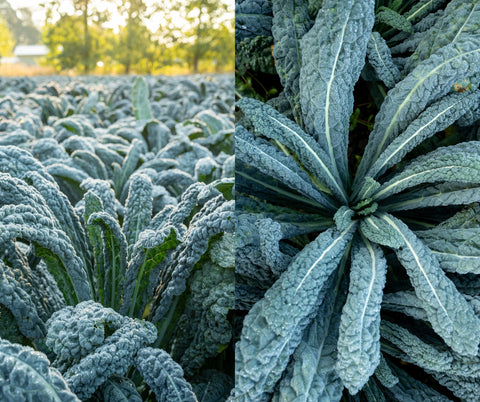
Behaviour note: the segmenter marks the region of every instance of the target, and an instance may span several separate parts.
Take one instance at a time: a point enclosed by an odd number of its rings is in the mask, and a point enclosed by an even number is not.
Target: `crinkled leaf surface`
[[[353,88],[359,76],[364,63],[367,46],[374,20],[374,2],[350,0],[334,1],[327,0],[322,2],[322,6],[310,31],[301,38],[302,66],[300,73],[300,99],[306,131],[315,137],[323,149],[328,155],[335,173],[340,176],[345,184],[348,180],[347,148],[348,138],[349,118],[353,110]]]
[[[33,394],[39,400],[47,402],[79,402],[80,400],[69,388],[59,371],[51,367],[47,357],[42,353],[33,350],[32,348],[11,343],[2,339],[0,341],[0,381],[2,385],[0,388],[0,393],[1,399],[7,402],[16,402],[22,400],[29,400]]]
[[[343,309],[338,338],[338,360],[336,369],[345,386],[349,389],[351,394],[355,394],[363,387],[375,370],[380,360],[380,334],[379,330],[380,320],[380,310],[384,284],[386,279],[386,261],[379,246],[370,242],[365,237],[353,243],[352,254],[352,261],[350,273],[350,285],[347,300]]]
[[[432,253],[408,228],[404,223],[390,215],[384,214],[379,218],[390,226],[390,230],[396,232],[403,240],[403,244],[396,252],[398,258],[406,270],[415,289],[416,295],[421,301],[433,328],[453,350],[460,354],[473,356],[477,354],[480,341],[480,320],[474,313],[471,307],[449,279],[445,275],[441,269],[437,259]]]
[[[273,391],[273,387],[280,377],[288,362],[290,356],[301,341],[302,333],[312,318],[320,302],[318,298],[322,288],[330,275],[338,265],[352,237],[355,223],[351,223],[349,227],[342,232],[329,229],[321,234],[301,251],[280,278],[267,292],[264,298],[254,305],[245,319],[241,339],[236,348],[236,377],[235,400],[260,400]]]

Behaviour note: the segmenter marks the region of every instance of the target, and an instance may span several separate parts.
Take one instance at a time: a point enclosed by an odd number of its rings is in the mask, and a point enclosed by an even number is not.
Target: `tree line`
[[[99,6],[101,2],[90,0],[72,0],[73,8],[69,13],[62,11],[61,0],[51,0],[40,4],[45,10],[45,21],[40,40],[50,49],[45,62],[59,71],[72,70],[86,74],[93,72],[114,73],[153,73],[166,66],[186,66],[190,72],[233,70],[234,59],[233,6],[224,0],[182,0],[160,1],[147,5],[144,0],[106,0],[116,6],[116,14],[121,16],[124,23],[116,28],[108,28],[105,23],[111,18],[109,11]],[[14,28],[9,28],[17,44],[29,42],[15,35]],[[0,39],[4,30],[0,20]],[[151,29],[152,24],[158,26],[156,30]],[[183,21],[182,27],[177,21]],[[232,14],[232,18],[225,17]]]

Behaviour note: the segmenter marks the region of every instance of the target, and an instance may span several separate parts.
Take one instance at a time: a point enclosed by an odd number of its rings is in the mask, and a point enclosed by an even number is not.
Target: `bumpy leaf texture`
[[[405,268],[415,289],[416,295],[422,302],[422,306],[425,310],[433,328],[453,350],[460,354],[473,356],[477,354],[480,341],[480,320],[474,313],[471,307],[449,279],[445,275],[439,265],[438,261],[431,251],[411,232],[405,224],[398,219],[388,214],[381,214],[376,221],[388,225],[387,229],[395,239],[395,244],[384,244],[397,249],[396,253],[399,260]]]
[[[338,331],[340,323],[341,311],[346,299],[346,281],[342,277],[347,259],[345,254],[340,263],[338,270],[332,274],[321,294],[323,299],[312,321],[305,330],[301,341],[293,355],[286,372],[273,396],[272,402],[279,402],[287,400],[302,400],[311,402],[318,401],[340,401],[344,386],[335,368],[335,363],[337,359],[337,349]]]
[[[158,401],[163,402],[171,401],[180,402],[197,402],[196,396],[193,392],[190,384],[183,378],[183,371],[180,365],[173,360],[163,349],[144,348],[139,350],[135,358],[135,366],[141,374],[146,382],[155,393]]]
[[[393,62],[390,50],[386,42],[378,32],[372,32],[371,36],[368,42],[367,51],[367,57],[369,62],[375,71],[380,80],[383,81],[388,88],[394,87],[401,78],[401,74],[397,66]]]
[[[426,60],[422,62],[405,78],[389,91],[375,119],[375,125],[366,148],[353,185],[357,186],[363,180],[368,169],[379,157],[386,148],[399,134],[403,132],[411,121],[415,118],[431,103],[437,101],[448,93],[456,82],[480,72],[480,42],[474,37],[469,37],[468,40],[461,40],[443,47]]]
[[[329,229],[321,234],[301,251],[280,278],[266,293],[264,298],[254,305],[245,319],[241,338],[236,347],[236,386],[233,397],[237,401],[264,400],[280,377],[288,362],[290,356],[301,341],[303,331],[313,317],[320,302],[319,295],[328,278],[338,265],[352,237],[355,224],[352,224],[342,232]]]
[[[339,175],[344,183],[348,182],[347,148],[349,127],[349,118],[353,110],[353,87],[359,76],[364,64],[367,46],[374,20],[374,1],[357,1],[353,0],[333,1],[328,0],[323,2],[312,29],[301,39],[302,65],[300,73],[300,99],[306,131],[314,136],[327,154],[334,168],[334,172]]]
[[[279,180],[306,197],[315,201],[315,204],[318,208],[335,210],[335,205],[330,197],[316,189],[310,178],[291,157],[287,156],[265,140],[255,139],[254,136],[241,126],[237,126],[235,134],[236,148],[236,157],[244,162],[252,165],[265,174]],[[294,195],[289,196],[294,198]],[[303,201],[308,203],[308,200]]]
[[[442,47],[450,43],[454,43],[462,40],[466,37],[470,38],[479,36],[478,31],[478,21],[480,17],[480,2],[477,0],[466,2],[458,0],[453,0],[448,4],[442,17],[422,38],[415,51],[409,58],[405,68],[408,72],[413,70],[420,62],[426,59]]]
[[[294,154],[298,156],[304,166],[323,184],[327,187],[339,198],[347,202],[347,196],[345,190],[342,186],[337,172],[335,173],[333,163],[330,159],[329,155],[315,141],[311,136],[307,134],[297,125],[271,107],[261,102],[248,98],[244,98],[237,102],[237,106],[241,108],[244,113],[252,122],[255,128],[256,132],[268,138],[279,141],[292,150]]]
[[[71,402],[79,402],[80,400],[70,389],[58,370],[51,367],[47,357],[42,353],[33,350],[32,348],[11,343],[2,339],[0,341],[0,395],[1,399],[7,402],[14,402],[26,400],[31,400],[32,395],[38,400],[49,402]]]
[[[275,42],[273,53],[275,60],[275,66],[281,81],[286,96],[289,101],[296,120],[300,127],[303,127],[300,100],[300,92],[299,81],[302,59],[300,48],[300,40],[306,34],[313,24],[308,11],[308,2],[300,0],[290,0],[286,1],[278,0],[272,1],[273,15],[273,19],[272,32]]]
[[[155,326],[149,322],[122,316],[111,309],[107,309],[92,301],[86,301],[74,307],[69,307],[54,314],[49,322],[49,344],[60,352],[59,357],[68,360],[70,364],[62,365],[64,377],[72,390],[82,399],[87,399],[109,378],[114,375],[125,376],[129,367],[133,365],[135,356],[140,349],[152,343],[156,339],[157,333]],[[106,335],[105,331],[108,327],[114,333]],[[61,345],[64,340],[69,343]],[[69,329],[65,332],[63,328]]]
[[[338,341],[338,360],[336,369],[344,384],[349,390],[351,394],[356,394],[368,380],[375,370],[380,361],[380,310],[384,284],[386,279],[386,261],[380,247],[370,242],[365,238],[353,243],[350,277],[350,286],[347,300],[343,308]]]
[[[232,331],[231,326],[227,318],[228,313],[234,306],[234,278],[233,237],[226,233],[226,239],[221,239],[213,244],[211,254],[216,255],[215,250],[222,247],[221,253],[225,255],[225,259],[220,260],[215,257],[216,262],[204,263],[201,268],[195,272],[190,280],[190,295],[187,300],[184,312],[178,325],[177,339],[182,343],[188,344],[181,357],[180,362],[185,373],[191,377],[196,370],[201,367],[207,358],[216,356],[220,351],[227,346],[231,338]]]
[[[149,91],[148,84],[144,77],[138,76],[133,84],[132,93],[132,99],[134,114],[137,120],[152,120],[152,112],[150,107],[149,98]]]

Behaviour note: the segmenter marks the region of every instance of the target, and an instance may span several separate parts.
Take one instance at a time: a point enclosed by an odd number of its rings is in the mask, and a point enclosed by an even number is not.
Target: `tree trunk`
[[[202,10],[200,5],[199,10],[198,23],[196,31],[196,42],[194,46],[193,53],[193,71],[194,73],[198,73],[198,67],[199,61],[201,57],[200,50],[201,42],[200,44],[201,38],[201,26]]]
[[[199,59],[198,55],[196,51],[194,51],[193,60],[192,64],[193,70],[194,73],[198,73],[198,67]]]
[[[88,0],[85,0],[84,3],[83,15],[84,29],[84,61],[83,59],[84,65],[84,73],[87,74],[89,73],[90,55],[90,44],[88,28]]]
[[[131,55],[133,49],[132,42],[132,29],[133,19],[132,14],[133,12],[131,3],[128,11],[127,26],[127,41],[126,45],[127,49],[127,58],[125,64],[125,74],[129,74],[130,72],[132,60]]]

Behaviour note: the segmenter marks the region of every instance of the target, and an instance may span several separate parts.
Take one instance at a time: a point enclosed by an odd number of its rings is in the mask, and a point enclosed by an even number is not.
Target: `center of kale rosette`
[[[343,206],[338,209],[333,218],[335,223],[338,230],[343,230],[348,227],[352,220],[359,219],[370,215],[374,213],[378,208],[378,204],[370,199],[368,199],[358,203],[358,204],[351,208],[347,206]]]

